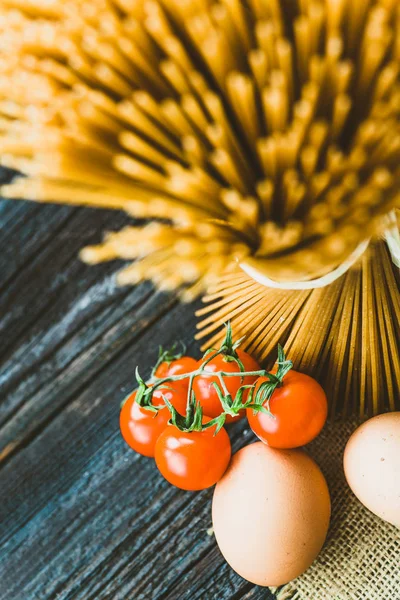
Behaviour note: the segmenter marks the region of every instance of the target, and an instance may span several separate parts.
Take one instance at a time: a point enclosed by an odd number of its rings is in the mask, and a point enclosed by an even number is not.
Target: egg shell
[[[344,456],[344,470],[347,481],[353,492],[362,503],[375,514],[384,520],[400,528],[400,411],[376,416],[362,424],[351,436],[346,446]]]
[[[223,556],[235,571],[250,582],[264,586],[278,586],[284,584],[298,576],[308,568],[318,554],[325,540],[328,529],[330,516],[330,497],[325,478],[316,464],[303,450],[277,450],[258,442],[241,449],[235,454],[228,469],[215,488],[212,507],[212,517],[215,536]]]

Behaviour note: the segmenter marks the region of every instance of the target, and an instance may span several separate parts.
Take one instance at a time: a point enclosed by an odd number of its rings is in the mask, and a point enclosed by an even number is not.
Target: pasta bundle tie
[[[294,281],[290,282],[284,281],[280,282],[272,279],[244,260],[238,264],[245,273],[264,286],[271,288],[286,290],[307,290],[325,287],[331,284],[348,271],[359,259],[368,247],[371,238],[369,238],[358,245],[356,249],[337,267],[330,272],[320,277],[307,281]],[[400,269],[400,233],[396,217],[395,211],[392,211],[387,215],[386,220],[389,226],[385,231],[383,236],[387,244],[393,263]]]

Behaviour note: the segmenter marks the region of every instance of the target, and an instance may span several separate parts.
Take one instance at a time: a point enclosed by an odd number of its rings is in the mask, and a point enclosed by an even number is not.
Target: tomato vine
[[[225,424],[226,416],[237,417],[240,411],[250,408],[256,413],[261,412],[274,416],[270,410],[269,401],[275,389],[282,386],[284,377],[292,367],[292,362],[286,359],[283,348],[278,344],[277,373],[271,373],[263,369],[246,371],[236,351],[243,339],[233,341],[231,325],[227,322],[225,337],[219,349],[212,348],[206,351],[198,368],[186,373],[157,378],[154,374],[157,368],[153,368],[151,381],[147,384],[140,376],[138,369],[136,369],[136,378],[139,385],[135,401],[143,408],[154,412],[167,407],[171,415],[170,422],[183,432],[200,431],[216,426],[215,436]],[[214,378],[212,384],[216,391],[221,405],[221,411],[220,415],[204,423],[202,406],[195,396],[193,389],[193,382],[198,376]],[[186,411],[185,415],[180,414],[167,398],[162,394],[165,405],[153,405],[152,400],[154,392],[159,389],[166,390],[169,384],[183,381],[188,380]],[[229,393],[224,378],[239,377],[243,383],[244,377],[258,377],[264,377],[268,379],[255,391],[255,384],[240,386],[234,397]],[[205,368],[207,364],[221,354],[226,362],[236,361],[240,370],[236,372],[229,372],[222,370],[208,372]],[[166,359],[176,359],[175,348],[171,352],[161,350],[157,364]],[[244,396],[247,391],[247,397],[244,402]]]

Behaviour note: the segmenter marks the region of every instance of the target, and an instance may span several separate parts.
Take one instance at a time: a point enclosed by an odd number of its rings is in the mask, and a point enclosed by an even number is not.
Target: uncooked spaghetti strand
[[[117,105],[117,112],[118,116],[135,129],[142,133],[149,138],[156,140],[158,145],[164,148],[174,156],[181,156],[181,151],[178,145],[173,140],[157,127],[154,124],[147,116],[143,110],[139,109],[138,105],[133,102],[126,100]]]
[[[225,295],[229,295],[229,291],[236,289],[236,285],[243,286],[245,290],[249,282],[249,279],[242,270],[235,266],[232,272],[221,274],[219,281],[209,287],[208,292],[204,297],[204,302],[208,302],[208,297],[212,296],[210,301]],[[254,280],[251,282],[255,286],[259,285]]]
[[[257,290],[260,284],[249,278],[246,279],[240,278],[231,279],[233,280],[228,280],[225,285],[220,279],[216,284],[208,288],[208,293],[202,296],[205,303],[212,302],[220,298],[225,298],[229,299],[230,295],[236,293],[241,294],[245,291],[251,293]]]
[[[276,347],[279,342],[284,340],[290,330],[293,323],[304,300],[301,294],[300,297],[293,298],[292,302],[287,304],[280,313],[275,315],[275,321],[271,325],[271,336],[263,340],[262,339],[257,343],[255,342],[251,345],[250,350],[254,349],[260,356],[262,360],[266,360],[270,361],[273,356],[274,360],[276,356]],[[261,329],[263,328],[264,324],[261,324]]]
[[[227,82],[227,86],[228,92],[238,119],[249,142],[253,147],[260,133],[254,87],[251,78],[240,73],[232,72],[228,75]]]
[[[309,314],[313,307],[313,291],[309,291],[305,297],[303,306],[301,308],[298,313],[288,336],[285,342],[285,348],[286,352],[292,356],[295,361],[296,359],[297,346],[296,348],[295,343],[298,334],[301,330],[304,324],[307,320]]]
[[[269,297],[265,296],[265,301],[259,302],[252,311],[247,311],[239,314],[236,318],[236,322],[243,331],[247,330],[251,327],[257,327],[267,314],[273,319],[274,318],[273,311],[278,304],[283,299],[283,295],[277,296],[273,296],[272,294],[268,294]],[[244,343],[246,347],[251,345],[251,340],[249,336],[246,336]]]
[[[248,164],[247,153],[243,148],[240,140],[236,134],[233,128],[229,118],[219,96],[210,91],[205,92],[204,100],[205,104],[214,122],[214,132],[219,133],[216,137],[216,143],[211,139],[215,146],[220,144],[219,140],[224,141],[224,148],[231,149],[235,157],[239,162],[242,169],[245,169],[245,173],[252,174],[252,167]],[[209,132],[213,133],[212,128]]]
[[[202,336],[208,335],[213,329],[215,320],[219,320],[222,322],[229,319],[249,307],[250,307],[262,298],[263,292],[262,290],[261,292],[243,302],[239,302],[223,306],[215,311],[212,316],[206,318],[202,320],[201,325],[202,328],[205,328],[204,332],[202,332]],[[229,313],[229,317],[227,316]]]
[[[254,297],[259,290],[258,284],[254,283],[254,285],[247,283],[226,289],[224,295],[218,294],[208,294],[203,297],[203,302],[209,304],[196,312],[197,316],[202,316],[224,305],[233,301],[237,298],[242,299],[243,290],[245,290],[249,298]]]
[[[256,309],[252,332],[257,331],[261,323],[265,321],[265,317],[269,310],[269,305],[272,309],[276,304],[272,298],[267,296],[266,300],[267,304],[260,302]],[[219,328],[218,332],[202,347],[207,348],[209,344],[213,344],[218,341],[223,337],[223,330],[221,327],[224,321],[220,320],[215,325],[212,330],[215,330],[218,326]],[[244,315],[245,320],[247,315],[241,311],[237,311],[237,314],[233,315],[232,324],[238,331],[243,331],[244,323],[241,316]],[[244,344],[245,349],[251,347],[251,334],[246,336]]]
[[[119,141],[122,147],[137,156],[156,165],[162,165],[167,161],[167,157],[155,147],[144,140],[139,136],[129,131],[122,131],[119,135]]]
[[[382,357],[384,373],[385,391],[387,393],[389,410],[396,411],[396,392],[393,374],[397,367],[391,365],[389,340],[393,333],[389,334],[388,331],[392,329],[391,319],[387,320],[385,317],[385,309],[388,305],[389,298],[386,289],[386,282],[382,276],[382,271],[380,269],[373,273],[377,280],[376,297],[377,320],[379,333],[379,338],[382,351]],[[398,373],[400,371],[399,360],[397,362]],[[381,257],[382,262],[387,257]],[[394,365],[396,364],[396,357],[394,357]]]
[[[235,40],[239,37],[242,43],[243,49],[249,50],[252,45],[252,36],[249,28],[247,7],[239,0],[223,0],[224,4],[227,6],[233,22],[235,26],[235,33],[239,34],[235,36]]]
[[[258,347],[257,354],[259,350],[261,355],[261,348],[258,348],[263,341],[262,339],[257,339],[263,327],[265,327],[267,332],[269,330],[269,325],[274,322],[275,326],[278,324],[278,333],[282,328],[286,328],[288,316],[293,310],[293,304],[299,300],[298,296],[294,299],[293,295],[287,292],[281,292],[277,295],[269,289],[265,294],[264,310],[262,318],[246,339],[246,343],[254,352]],[[269,336],[265,339],[269,342]]]
[[[353,399],[354,390],[359,389],[359,384],[360,376],[358,367],[360,358],[360,346],[361,346],[359,334],[360,334],[361,309],[362,279],[362,271],[360,266],[358,270],[354,269],[355,281],[353,291],[354,295],[352,319],[351,320],[351,330],[348,343],[349,349],[349,354],[347,372],[345,380],[343,412],[343,417],[348,416],[356,407],[359,398]]]
[[[317,290],[313,290],[308,302],[312,307],[309,312],[313,315],[312,322],[308,324],[306,329],[312,328],[313,333],[310,338],[307,348],[308,352],[304,359],[304,368],[309,372],[314,372],[320,374],[324,370],[327,360],[327,354],[323,354],[324,350],[328,347],[329,343],[330,326],[332,322],[332,316],[335,311],[341,289],[341,282],[334,282],[332,293],[328,293],[326,288],[321,288],[322,293],[321,296],[317,295]]]
[[[372,403],[370,410],[374,415],[379,413],[382,409],[381,403],[383,394],[382,395],[381,384],[382,380],[380,374],[383,370],[382,357],[382,353],[378,336],[378,319],[376,318],[377,306],[377,296],[375,288],[376,282],[374,275],[374,270],[371,265],[372,259],[369,266],[372,284],[370,294],[370,304],[371,308],[368,315],[369,321],[368,325],[370,333],[370,384],[371,386],[369,395]]]
[[[123,285],[142,282],[146,277],[147,270],[152,266],[154,267],[159,262],[168,261],[169,258],[172,258],[172,254],[167,251],[162,250],[152,254],[151,256],[147,256],[119,271],[117,277],[119,284]]]
[[[256,303],[262,303],[266,291],[264,287],[257,283],[246,275],[244,278],[237,280],[234,271],[232,273],[233,277],[228,287],[217,291],[221,288],[221,284],[213,284],[209,289],[214,292],[211,296],[207,296],[203,298],[204,301],[214,307],[216,302],[218,303],[223,300],[222,306],[228,305],[230,306],[233,297],[240,297],[243,302],[243,295],[246,294],[246,300],[251,300],[256,299]],[[200,315],[207,314],[210,310],[200,309],[199,313]]]
[[[313,289],[307,303],[308,313],[303,325],[305,329],[310,332],[306,345],[299,344],[295,336],[294,347],[297,351],[296,365],[297,363],[300,369],[304,369],[309,372],[318,368],[320,361],[323,362],[319,357],[326,341],[329,331],[329,324],[331,320],[332,310],[335,300],[335,293],[327,296],[325,288]],[[337,288],[339,284],[336,282],[332,285]]]
[[[237,67],[243,71],[246,67],[245,56],[248,49],[248,43],[246,43],[246,38],[243,38],[232,15],[232,10],[228,10],[232,7],[233,2],[237,2],[237,0],[224,0],[220,3],[214,3],[210,9],[210,14],[218,32],[224,39],[227,46]],[[231,6],[229,8],[229,2]]]
[[[324,331],[323,324],[327,322],[324,317],[328,306],[326,299],[325,290],[322,288],[310,291],[305,303],[297,318],[288,340],[287,344],[291,346],[291,352],[296,365],[301,365],[308,372],[313,365],[308,363],[312,358],[312,351],[317,352],[320,348],[324,338],[320,339],[321,331],[325,337],[327,333],[326,326]],[[303,328],[310,333],[304,341],[299,334]],[[311,350],[311,357],[308,356]],[[320,361],[317,362],[319,367]]]
[[[70,185],[63,185],[59,182],[53,182],[49,180],[42,179],[38,180],[26,178],[16,180],[10,185],[3,185],[0,189],[1,194],[5,197],[23,199],[29,198],[38,202],[46,202],[68,204],[74,204],[92,206],[103,208],[122,210],[126,209],[128,203],[132,203],[135,207],[137,214],[143,217],[150,216],[148,213],[146,203],[138,199],[134,200],[125,195],[120,196],[113,190],[108,189],[100,190],[94,190],[89,187],[78,187]]]
[[[344,350],[347,344],[350,323],[349,316],[348,305],[352,303],[351,298],[352,282],[349,273],[345,273],[344,281],[341,287],[339,301],[335,313],[336,313],[331,327],[334,334],[333,342],[331,346],[329,360],[328,383],[330,398],[330,412],[331,416],[343,409],[343,407],[338,405],[338,400],[340,396],[340,388],[342,380],[342,371],[344,363]]]
[[[362,263],[362,278],[361,311],[362,309],[361,345],[360,360],[361,358],[360,369],[360,402],[359,413],[361,418],[363,417],[368,409],[368,405],[366,401],[367,397],[367,366],[369,363],[369,349],[368,345],[369,341],[368,320],[368,311],[373,309],[370,305],[370,296],[368,290],[370,283],[368,265],[368,255],[366,252],[361,259]]]
[[[224,332],[223,325],[225,321],[223,319],[219,319],[208,329],[209,333],[216,331],[212,338],[201,347],[205,349],[223,338]],[[249,313],[249,311],[243,312],[238,310],[235,315],[233,313],[231,323],[237,332],[245,331],[247,318]],[[264,316],[266,309],[265,305],[259,301],[258,303],[254,304],[251,313],[253,316],[253,321],[252,323],[253,327],[257,327],[257,325]],[[244,347],[247,347],[249,343],[248,336],[246,336],[246,340],[244,342]],[[202,335],[198,333],[196,339],[201,339]],[[240,338],[240,333],[238,333],[238,334]]]
[[[383,288],[382,296],[382,309],[384,317],[382,322],[386,328],[388,344],[390,349],[390,356],[392,367],[393,377],[392,381],[396,386],[393,399],[390,404],[391,409],[394,405],[393,411],[400,409],[400,354],[392,351],[392,349],[397,347],[400,336],[400,314],[398,286],[394,277],[392,264],[390,258],[387,254],[387,251],[381,243],[380,248],[384,275],[380,274],[388,288]],[[386,297],[384,302],[383,296]],[[394,314],[394,319],[391,315]]]

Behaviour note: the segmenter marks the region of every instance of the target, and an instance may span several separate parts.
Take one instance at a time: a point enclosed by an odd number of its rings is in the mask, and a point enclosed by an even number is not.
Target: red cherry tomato
[[[156,442],[160,434],[164,431],[171,416],[167,407],[162,408],[157,413],[140,406],[135,400],[137,392],[133,392],[124,403],[120,413],[120,429],[122,436],[127,444],[137,452],[145,456],[154,457],[154,451]],[[186,392],[181,386],[177,386],[172,389],[157,389],[154,393],[152,402],[155,406],[164,404],[162,396],[165,395],[182,416],[186,414]]]
[[[195,378],[193,384],[193,389],[196,398],[200,403],[203,409],[203,413],[212,418],[219,416],[223,410],[217,393],[212,383],[215,382],[220,384],[218,377],[204,376],[199,375]],[[220,354],[211,360],[206,366],[205,371],[211,373],[216,371],[235,372],[240,372],[241,369],[236,361],[229,361]],[[239,388],[243,385],[251,385],[257,380],[257,376],[246,376],[245,378],[224,376],[224,382],[233,400]],[[243,364],[245,371],[256,371],[261,369],[259,363],[243,350],[237,349],[238,358]],[[236,418],[228,414],[225,421],[228,423],[238,419],[245,415],[242,410]],[[248,395],[246,391],[243,396],[244,401]],[[197,369],[201,366],[201,361],[198,361]]]
[[[308,375],[291,370],[284,376],[282,386],[275,389],[269,403],[270,411],[273,416],[260,412],[254,413],[252,408],[247,409],[247,416],[251,428],[260,440],[272,447],[289,449],[305,445],[315,438],[321,431],[326,421],[328,408],[326,395],[321,386],[312,378]],[[262,382],[269,381],[264,377],[260,377],[256,383],[255,395]]]
[[[154,373],[156,377],[160,378],[164,378],[169,376],[178,375],[189,373],[197,368],[197,362],[194,358],[187,356],[182,356],[181,358],[174,360],[169,363],[164,361],[159,365]],[[189,378],[180,381],[181,384],[186,386],[187,389],[189,382]]]
[[[229,463],[231,455],[231,446],[228,434],[223,427],[214,437],[215,427],[211,427],[201,432],[196,431],[188,432],[183,432],[173,425],[168,425],[158,438],[155,450],[155,460],[158,468],[165,479],[175,486],[185,490],[202,490],[215,484],[223,475]],[[209,418],[203,416],[203,423],[209,422]]]

